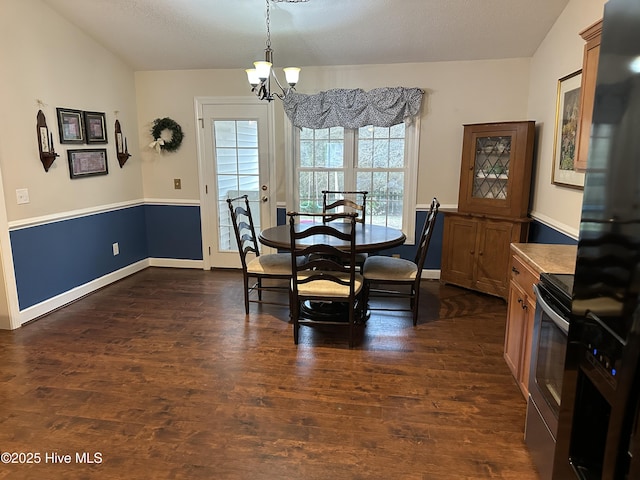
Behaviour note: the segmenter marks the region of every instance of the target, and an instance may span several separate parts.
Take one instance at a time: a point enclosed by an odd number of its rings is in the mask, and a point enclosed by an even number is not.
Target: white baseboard
[[[439,280],[440,278],[440,270],[431,269],[429,270],[424,270],[423,268],[422,277],[420,278],[427,279],[434,279]]]
[[[204,269],[204,260],[188,260],[182,259],[160,258],[148,258],[149,266],[158,267],[181,268]]]
[[[54,310],[72,302],[82,297],[114,282],[122,279],[146,268],[150,266],[149,259],[145,259],[99,278],[85,284],[72,289],[19,312],[19,319],[20,325],[46,314]]]

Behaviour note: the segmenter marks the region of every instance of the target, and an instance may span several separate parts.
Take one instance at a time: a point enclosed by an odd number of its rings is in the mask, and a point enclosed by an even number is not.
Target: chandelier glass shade
[[[273,51],[271,47],[270,30],[270,1],[276,2],[297,3],[305,2],[308,0],[266,0],[266,31],[267,35],[265,53],[265,61],[254,61],[254,68],[246,70],[248,80],[252,87],[252,91],[262,100],[272,101],[276,97],[283,99],[292,90],[294,90],[299,78],[300,68],[296,67],[287,67],[283,69],[285,76],[287,87],[283,87],[273,70]],[[273,78],[280,89],[282,93],[271,92],[271,78]]]

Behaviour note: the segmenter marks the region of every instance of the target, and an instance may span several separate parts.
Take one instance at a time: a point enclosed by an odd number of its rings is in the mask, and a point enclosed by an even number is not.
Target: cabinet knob
[[[523,301],[523,299],[522,298],[518,298],[517,302],[521,304]]]
[[[516,275],[520,274],[519,270],[514,266],[512,266],[512,272],[516,274]]]

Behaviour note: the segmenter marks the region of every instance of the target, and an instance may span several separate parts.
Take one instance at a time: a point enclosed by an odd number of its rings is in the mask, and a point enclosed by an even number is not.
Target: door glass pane
[[[213,124],[213,134],[215,149],[215,162],[216,180],[218,195],[218,217],[219,251],[236,251],[237,248],[229,211],[226,199],[248,194],[253,219],[256,230],[260,231],[259,198],[260,179],[259,174],[258,128],[257,122],[252,120],[215,120]]]

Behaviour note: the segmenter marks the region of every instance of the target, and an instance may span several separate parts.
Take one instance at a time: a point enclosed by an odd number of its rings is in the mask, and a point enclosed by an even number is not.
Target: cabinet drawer
[[[517,283],[526,293],[531,299],[535,298],[533,290],[533,284],[537,283],[539,279],[539,275],[537,274],[517,256],[513,254],[511,264],[511,279]]]

